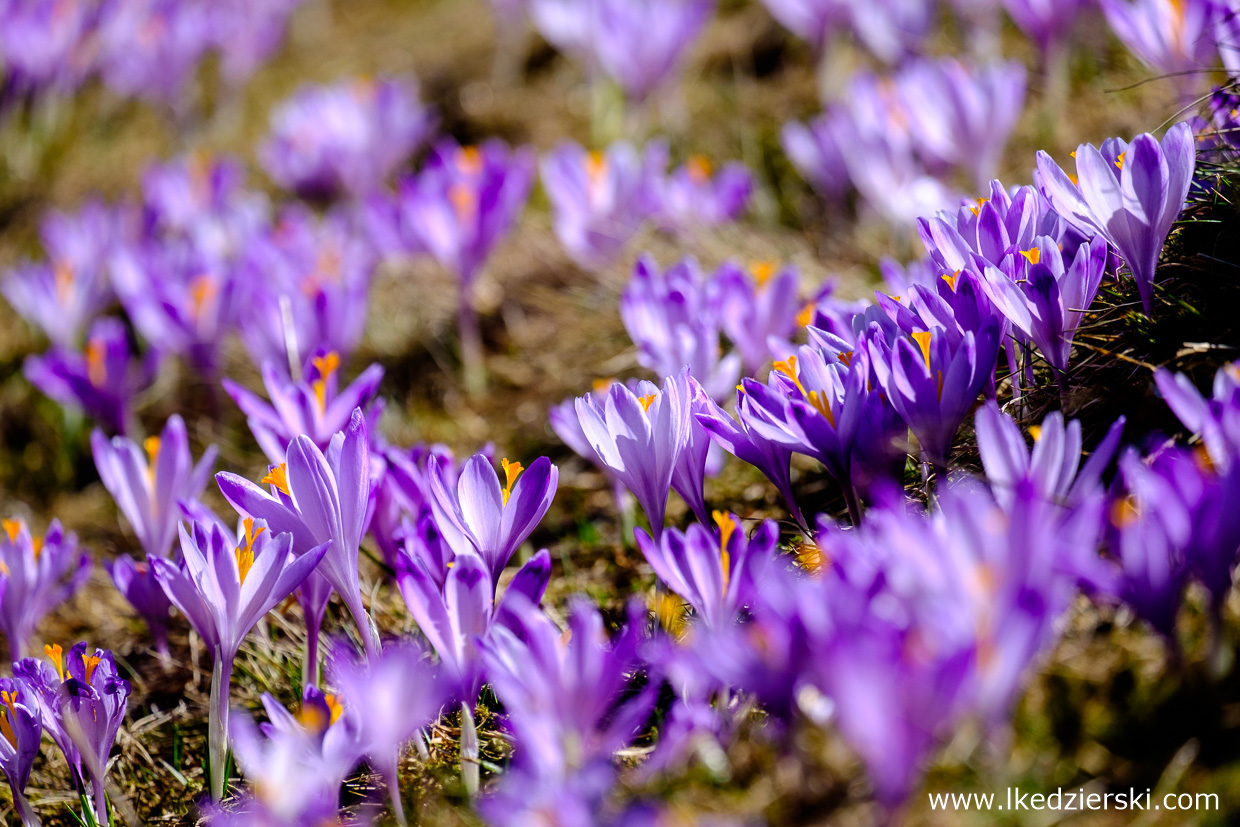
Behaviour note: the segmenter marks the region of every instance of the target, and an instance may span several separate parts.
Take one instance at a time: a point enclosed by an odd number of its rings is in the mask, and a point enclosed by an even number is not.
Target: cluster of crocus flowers
[[[108,758],[125,715],[131,690],[130,683],[119,676],[112,652],[99,649],[90,650],[85,642],[80,642],[65,652],[60,645],[45,645],[45,658],[25,658],[13,664],[14,684],[10,699],[0,698],[7,713],[12,713],[17,722],[17,701],[22,700],[23,716],[32,716],[36,706],[44,728],[62,752],[82,796],[84,805],[93,808],[93,823],[106,827],[111,825],[105,783]],[[0,738],[7,740],[7,733],[1,733]]]
[[[128,523],[143,554],[137,561],[126,554],[115,558],[107,564],[113,582],[147,624],[158,650],[167,654],[167,626],[171,606],[145,558],[176,559],[177,526],[186,511],[183,505],[195,503],[206,487],[217,453],[215,446],[208,446],[197,464],[193,462],[184,421],[177,415],[172,415],[159,435],[148,437],[141,446],[126,437],[114,437],[110,440],[97,430],[92,433],[91,444],[96,467],[102,481]]]
[[[271,134],[258,152],[267,173],[276,183],[304,198],[330,199],[346,194],[354,197],[365,196],[381,187],[389,177],[429,136],[433,120],[419,101],[416,87],[410,80],[358,78],[327,86],[306,86],[271,112]]]

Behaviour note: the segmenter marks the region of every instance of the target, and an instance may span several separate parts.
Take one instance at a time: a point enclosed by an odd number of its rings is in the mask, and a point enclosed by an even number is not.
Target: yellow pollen
[[[608,165],[607,159],[605,154],[597,150],[588,153],[585,164],[587,176],[591,183],[600,181],[606,176]]]
[[[696,153],[688,158],[686,164],[686,168],[691,181],[699,184],[704,183],[710,180],[713,170],[710,160],[704,156]]]
[[[1034,441],[1036,442],[1040,439],[1041,435],[1041,426],[1036,425],[1032,425],[1028,429]]]
[[[1040,249],[1035,247],[1024,251],[1019,251],[1021,255],[1027,259],[1029,263],[1035,265],[1039,263],[1040,259]]]
[[[958,270],[951,274],[943,274],[942,279],[948,284],[950,289],[954,292],[957,279],[960,271]]]
[[[684,602],[671,593],[665,593],[658,599],[655,608],[655,613],[660,625],[675,637],[679,637],[684,628]]]
[[[481,173],[483,166],[483,160],[481,151],[477,147],[471,146],[460,147],[457,153],[456,162],[459,171],[465,174],[474,175]]]
[[[1079,181],[1077,176],[1069,174],[1068,177],[1074,185],[1079,186]]]
[[[330,718],[329,723],[334,724],[340,717],[344,708],[335,695],[331,694],[324,695],[324,700],[330,711]]]
[[[254,556],[253,545],[258,536],[264,531],[266,527],[260,527],[255,531],[254,526],[254,520],[246,517],[243,521],[245,532],[245,538],[244,545],[238,545],[235,552],[241,584],[244,584],[246,577],[254,562]]]
[[[37,560],[41,553],[44,544],[43,537],[32,536],[32,550],[34,558]]]
[[[465,221],[472,218],[476,210],[476,196],[470,188],[462,184],[456,184],[449,187],[448,197],[457,213],[458,220]]]
[[[843,351],[838,354],[839,361],[849,367],[851,367],[852,360],[854,355],[854,351]]]
[[[318,378],[312,384],[313,388],[321,413],[326,413],[326,389],[327,383],[340,366],[340,356],[334,351],[330,351],[323,356],[314,358],[312,362],[318,374]]]
[[[657,397],[657,392],[646,396],[638,397],[638,401],[642,404],[643,410],[647,412]]]
[[[722,575],[722,589],[725,594],[728,588],[730,576],[730,557],[728,549],[729,542],[731,537],[738,527],[734,518],[727,512],[716,510],[711,513],[713,519],[720,531],[720,544]]]
[[[88,379],[94,387],[101,387],[105,385],[108,378],[106,362],[106,349],[104,344],[95,338],[86,343],[85,352]]]
[[[89,684],[92,680],[94,672],[100,662],[101,658],[96,655],[87,656],[84,652],[82,656],[85,680]]]
[[[814,318],[816,310],[816,304],[812,301],[808,301],[798,313],[796,317],[796,321],[799,326],[804,327],[810,325]]]
[[[835,425],[833,412],[823,396],[817,391],[807,391],[800,381],[796,365],[797,361],[795,356],[789,356],[788,360],[781,360],[773,363],[773,368],[791,379],[804,399],[810,403],[814,408],[826,418],[834,429]]]
[[[267,484],[272,485],[283,494],[289,495],[286,468],[286,463],[280,463],[279,465],[271,466],[268,473],[260,480],[260,484]]]
[[[65,675],[63,659],[63,648],[58,644],[45,645],[44,649],[45,655],[52,663],[56,670],[62,683],[65,679]]]
[[[12,723],[16,721],[16,713],[15,708],[16,692],[0,692],[0,700],[7,708],[0,708],[0,733],[16,749],[17,742]]]
[[[1117,168],[1121,170],[1123,169],[1123,165],[1125,160],[1126,152],[1121,152],[1117,157],[1117,159],[1114,163]]]
[[[900,296],[889,296],[890,299],[895,302],[898,303],[902,300]]]
[[[10,542],[16,542],[18,536],[23,526],[23,522],[18,519],[4,519],[1,524],[9,538]]]
[[[595,393],[603,393],[609,390],[616,380],[613,378],[596,378],[592,384],[592,388]]]
[[[932,339],[932,334],[928,331],[916,331],[910,334],[912,338],[920,348],[928,370],[929,370],[931,361],[930,350]]]
[[[1070,151],[1070,155],[1074,160],[1077,156],[1077,151],[1072,151],[1071,153]]]
[[[775,261],[757,261],[750,264],[749,270],[759,287],[764,285],[774,276],[777,271],[779,263]]]
[[[218,293],[218,288],[213,277],[208,274],[200,274],[193,279],[190,286],[191,300],[190,316],[195,321],[200,319],[206,303]]]
[[[159,452],[161,443],[160,438],[155,436],[144,439],[144,448],[148,458],[147,478],[152,484],[155,482],[157,457]]]
[[[970,210],[975,217],[979,215],[980,209],[987,201],[989,199],[983,198],[976,199],[977,207],[970,207]]]
[[[506,484],[502,491],[503,503],[506,505],[511,494],[511,491],[515,482],[524,469],[521,463],[517,462],[511,462],[506,458],[501,459],[501,466],[505,474],[506,480]]]
[[[1127,496],[1115,502],[1111,509],[1110,519],[1113,525],[1118,528],[1123,528],[1131,524],[1139,518],[1140,512],[1132,496]]]

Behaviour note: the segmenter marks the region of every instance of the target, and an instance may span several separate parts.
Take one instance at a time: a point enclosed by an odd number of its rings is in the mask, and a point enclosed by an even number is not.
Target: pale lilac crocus
[[[799,325],[799,316],[804,307],[799,299],[799,277],[796,267],[772,262],[755,262],[747,270],[726,262],[714,276],[720,296],[718,312],[723,330],[741,354],[746,372],[755,373],[772,357],[773,349],[791,351],[791,340]]]
[[[541,179],[553,206],[553,230],[566,251],[582,267],[595,270],[614,260],[645,221],[656,209],[656,184],[666,160],[666,147],[655,142],[648,146],[643,157],[630,143],[617,142],[603,152],[588,152],[576,143],[566,142],[556,147],[541,163]]]
[[[172,107],[178,115],[183,115],[186,102],[193,100],[190,89],[198,63],[210,47],[207,22],[207,6],[170,0],[130,0],[108,6],[95,35],[98,66],[104,82],[111,91],[122,97],[137,97]]]
[[[1003,5],[1015,24],[1034,42],[1045,57],[1058,49],[1083,9],[1088,5],[1087,0],[1003,0]]]
[[[777,525],[772,521],[764,521],[752,537],[746,537],[736,516],[716,510],[712,516],[717,529],[711,530],[701,523],[691,524],[684,533],[674,529],[666,530],[657,544],[642,530],[637,531],[637,544],[660,580],[689,603],[702,623],[713,628],[733,622],[739,610],[748,599],[754,584],[773,557],[779,534]]]
[[[620,86],[631,101],[640,103],[678,71],[689,48],[699,35],[712,15],[714,0],[588,0],[592,13],[590,46],[599,68]]]
[[[236,474],[221,472],[215,476],[222,495],[241,514],[264,521],[274,532],[291,534],[293,550],[301,556],[323,543],[329,547],[317,572],[326,583],[314,583],[314,594],[302,594],[308,631],[306,671],[310,683],[317,666],[318,626],[331,589],[336,591],[354,619],[368,654],[380,650],[377,635],[363,605],[358,568],[360,545],[370,514],[371,465],[366,424],[360,409],[355,409],[345,430],[333,437],[325,454],[308,436],[300,435],[290,443],[284,462],[271,467],[262,482],[270,486],[270,491]]]
[[[311,352],[303,368],[301,380],[290,380],[274,362],[264,362],[262,376],[269,402],[227,378],[222,381],[224,389],[246,416],[251,431],[269,461],[276,464],[284,461],[290,444],[297,436],[305,435],[321,449],[326,449],[334,435],[346,428],[355,409],[365,410],[369,422],[376,422],[383,405],[376,397],[384,372],[382,366],[373,363],[344,388],[339,387],[340,355],[335,351],[319,348]]]
[[[275,606],[290,595],[320,563],[329,545],[325,542],[299,555],[293,553],[293,536],[287,533],[272,534],[268,526],[247,517],[240,537],[231,537],[217,525],[192,524],[189,530],[180,525],[182,560],[180,565],[161,558],[149,558],[155,575],[172,601],[211,648],[215,660],[212,678],[209,741],[212,798],[220,800],[225,786],[224,765],[228,727],[229,691],[234,659],[246,635]]]
[[[1147,67],[1160,74],[1178,75],[1178,86],[1185,97],[1191,97],[1191,90],[1199,85],[1198,77],[1209,69],[1217,54],[1214,36],[1214,25],[1218,4],[1213,0],[1100,0],[1101,8],[1113,32]]]
[[[783,149],[798,172],[820,193],[833,201],[840,201],[850,188],[850,177],[844,151],[840,144],[836,122],[839,117],[829,112],[820,115],[805,124],[791,120],[782,127],[780,138]]]
[[[329,678],[347,708],[357,711],[359,723],[359,742],[372,765],[386,782],[397,822],[403,826],[406,822],[399,789],[398,762],[400,750],[411,738],[418,737],[418,730],[436,720],[451,691],[450,685],[420,646],[410,642],[398,642],[386,646],[381,654],[377,652],[365,659],[359,659],[351,652],[337,652],[329,664]]]
[[[135,423],[133,409],[135,397],[149,386],[155,377],[160,357],[157,351],[148,351],[144,357],[138,357],[131,348],[124,324],[119,319],[103,318],[92,325],[82,352],[54,346],[43,355],[31,355],[24,361],[23,372],[32,385],[62,405],[79,408],[113,434],[133,431]]]
[[[808,42],[816,52],[821,50],[830,34],[848,22],[850,5],[842,0],[762,0],[763,4],[774,18],[796,36]]]
[[[0,606],[0,626],[7,641],[11,662],[26,657],[30,641],[43,617],[69,598],[84,584],[90,573],[91,556],[86,550],[79,551],[76,533],[64,531],[58,520],[52,520],[44,537],[34,536],[23,519],[16,518],[2,520],[3,534],[0,538],[0,581],[4,582],[4,594]]]
[[[1100,149],[1085,143],[1075,150],[1079,183],[1070,177],[1044,152],[1038,151],[1037,164],[1041,190],[1056,212],[1086,235],[1101,235],[1115,248],[1134,277],[1147,315],[1152,311],[1153,290],[1158,259],[1167,236],[1184,205],[1195,166],[1194,142],[1190,126],[1185,122],[1173,126],[1160,142],[1147,132],[1128,143],[1116,138],[1105,140]]]
[[[601,462],[629,489],[645,512],[656,540],[662,535],[667,500],[676,466],[690,439],[691,393],[687,369],[666,378],[660,388],[646,381],[639,384],[636,392],[621,383],[614,383],[602,400],[589,394],[576,400],[576,411],[583,432]]]
[[[1232,363],[1219,368],[1214,377],[1211,397],[1206,398],[1187,375],[1161,368],[1155,371],[1155,383],[1159,392],[1185,428],[1200,438],[1212,464],[1222,472],[1228,472],[1240,457],[1240,363]]]
[[[702,155],[691,155],[683,165],[673,170],[661,181],[658,197],[658,207],[661,224],[667,230],[684,231],[705,227],[716,227],[736,220],[747,207],[754,188],[753,178],[746,166],[738,162],[726,163],[716,171],[708,158]]]
[[[445,540],[457,555],[476,554],[485,562],[494,589],[501,573],[515,552],[534,530],[552,504],[558,483],[558,469],[545,457],[538,458],[526,469],[518,462],[510,462],[505,458],[501,463],[505,478],[502,484],[489,458],[479,453],[466,461],[454,487],[435,457],[428,459],[427,468],[431,505],[437,525]]]
[[[270,119],[270,134],[258,153],[265,170],[279,185],[305,198],[330,199],[341,195],[364,196],[381,187],[389,177],[429,136],[433,120],[418,99],[417,85],[408,79],[372,79],[360,78],[326,86],[305,86],[273,110]]]
[[[29,779],[34,759],[38,754],[43,730],[42,717],[37,699],[25,681],[0,677],[0,767],[9,785],[17,815],[23,827],[36,827],[40,823],[24,795]]]
[[[606,478],[611,485],[616,506],[626,520],[631,519],[632,507],[632,498],[622,482],[600,460],[582,429],[575,407],[575,397],[570,397],[551,407],[548,411],[549,424],[556,436],[575,453],[595,466]],[[613,382],[609,380],[596,380],[593,393],[598,397],[603,397]]]

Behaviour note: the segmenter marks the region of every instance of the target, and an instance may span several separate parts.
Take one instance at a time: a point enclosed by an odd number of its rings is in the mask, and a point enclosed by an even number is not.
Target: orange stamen
[[[65,673],[63,659],[63,649],[58,643],[51,645],[45,645],[44,649],[45,655],[51,661],[57,672],[62,682],[65,680]]]
[[[956,284],[960,271],[958,270],[951,274],[943,274],[942,279],[948,284],[950,289],[954,292]]]
[[[521,463],[517,462],[511,462],[506,458],[501,459],[501,465],[506,477],[506,484],[502,491],[503,503],[506,505],[509,499],[513,485],[524,469]]]
[[[728,545],[731,537],[738,527],[734,518],[727,512],[716,510],[711,513],[713,519],[720,531],[720,543],[722,574],[722,590],[726,594],[730,576],[730,557],[728,549]]]
[[[278,465],[269,467],[269,472],[260,480],[260,484],[267,484],[272,485],[283,494],[289,495],[286,463],[281,463]]]
[[[456,184],[449,187],[448,197],[457,214],[458,220],[463,222],[471,220],[476,211],[477,201],[475,194],[470,188],[462,184]]]
[[[106,361],[106,349],[104,344],[95,338],[86,343],[85,352],[88,379],[93,386],[101,387],[106,384],[108,377]]]
[[[94,672],[101,660],[100,656],[94,655],[87,656],[84,652],[82,656],[85,680],[89,684],[92,680]]]
[[[920,348],[928,370],[930,369],[930,365],[931,359],[930,350],[932,339],[932,334],[928,331],[916,331],[910,334],[912,338]]]
[[[713,170],[710,160],[704,156],[696,153],[688,158],[686,164],[686,169],[691,181],[698,184],[706,183],[710,180]]]
[[[1019,251],[1022,256],[1026,258],[1031,265],[1035,265],[1039,263],[1040,259],[1040,248],[1035,247],[1024,251]]]
[[[4,519],[1,523],[4,530],[9,538],[10,542],[16,542],[17,539],[23,526],[23,522],[18,519]]]
[[[246,517],[243,521],[245,532],[245,538],[244,545],[238,545],[235,552],[241,584],[244,584],[246,577],[254,562],[254,556],[253,545],[258,536],[264,531],[266,527],[260,527],[255,531],[254,526],[254,520]]]
[[[763,286],[774,276],[778,269],[778,262],[774,261],[760,261],[751,263],[749,269],[759,287]]]
[[[318,373],[318,377],[312,385],[321,413],[326,413],[326,389],[327,383],[340,366],[340,356],[334,351],[330,351],[324,355],[313,358],[312,363]]]
[[[465,174],[472,175],[480,174],[483,168],[483,160],[481,151],[477,147],[471,146],[460,147],[457,153],[456,162],[459,171]]]
[[[804,327],[809,326],[814,319],[816,311],[816,304],[812,301],[808,301],[798,313],[796,317],[796,321],[799,326]]]
[[[638,400],[641,404],[645,412],[647,412],[657,397],[657,392],[646,396],[638,397]]]

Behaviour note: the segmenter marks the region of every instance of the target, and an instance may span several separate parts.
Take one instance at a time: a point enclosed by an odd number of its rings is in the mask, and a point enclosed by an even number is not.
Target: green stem
[[[463,784],[469,797],[473,799],[478,793],[480,781],[480,768],[479,764],[480,750],[477,730],[471,704],[467,702],[461,703],[460,765]]]
[[[232,659],[225,657],[217,648],[212,677],[209,719],[209,762],[212,800],[221,801],[226,784],[225,769],[229,708],[229,701],[232,666]]]

